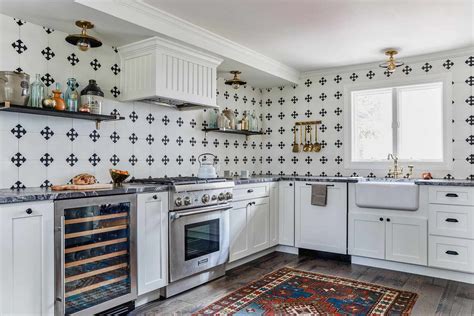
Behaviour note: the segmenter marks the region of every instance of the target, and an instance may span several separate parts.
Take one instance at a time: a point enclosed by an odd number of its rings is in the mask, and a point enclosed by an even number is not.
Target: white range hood
[[[181,110],[189,110],[203,108],[218,108],[216,101],[216,86],[217,66],[221,63],[222,59],[164,38],[155,37],[118,48],[121,58],[121,72],[122,101],[140,101],[160,105],[169,106]]]

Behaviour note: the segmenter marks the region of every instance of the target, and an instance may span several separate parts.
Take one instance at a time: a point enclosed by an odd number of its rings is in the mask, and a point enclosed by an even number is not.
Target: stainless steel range
[[[229,217],[228,210],[233,206],[229,203],[233,197],[234,182],[221,178],[206,180],[192,177],[141,179],[133,181],[141,183],[167,184],[171,185],[169,196],[169,284],[163,294],[166,298],[209,281],[225,274],[225,264],[228,260],[229,252]]]

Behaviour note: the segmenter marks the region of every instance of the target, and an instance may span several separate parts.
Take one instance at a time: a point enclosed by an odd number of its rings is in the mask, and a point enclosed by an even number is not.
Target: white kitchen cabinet
[[[168,193],[166,192],[142,194],[137,195],[137,280],[138,296],[161,288],[167,285],[168,277]]]
[[[427,265],[427,258],[428,254],[427,247],[427,220],[423,218],[396,216],[389,216],[385,218],[386,227],[385,225],[385,243],[386,241],[385,258],[388,260],[423,265]]]
[[[279,244],[287,246],[295,246],[295,182],[293,181],[279,181],[279,186]]]
[[[229,211],[230,231],[230,255],[229,262],[235,261],[266,249],[270,247],[270,201],[268,197],[239,201],[233,203],[233,208]]]
[[[54,202],[34,202],[0,206],[0,272],[1,276],[0,289],[0,315],[54,315]]]
[[[270,246],[274,246],[278,245],[279,241],[279,209],[278,205],[279,201],[279,186],[278,182],[270,183]]]
[[[383,259],[385,256],[385,227],[384,218],[376,214],[360,213],[351,213],[349,216],[349,226],[348,230],[349,234],[348,243],[348,253],[352,255]]]
[[[347,236],[346,232],[347,222],[347,187],[346,183],[315,182],[296,182],[295,189],[295,246],[301,248],[343,254],[347,254]],[[324,206],[311,205],[311,197],[312,185],[323,185],[327,186],[327,204]]]

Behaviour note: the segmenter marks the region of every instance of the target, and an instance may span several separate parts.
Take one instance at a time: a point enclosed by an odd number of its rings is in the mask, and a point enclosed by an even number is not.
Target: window
[[[353,168],[373,168],[375,163],[382,167],[387,166],[387,157],[389,153],[395,154],[400,160],[414,164],[420,164],[427,167],[435,167],[446,168],[450,167],[450,133],[447,128],[450,119],[445,105],[447,99],[447,80],[437,80],[429,82],[424,82],[407,85],[380,86],[371,88],[358,87],[346,90],[347,99],[350,103],[346,105],[349,121],[345,120],[349,127],[346,131],[346,139],[350,139],[351,143],[346,149],[346,167]]]

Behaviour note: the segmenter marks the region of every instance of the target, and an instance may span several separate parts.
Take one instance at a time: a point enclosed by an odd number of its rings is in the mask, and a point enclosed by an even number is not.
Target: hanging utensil
[[[303,149],[304,152],[308,152],[309,150],[309,145],[307,141],[307,129],[306,127],[308,126],[304,125],[303,125],[305,130],[304,139],[305,146],[304,144]]]
[[[312,130],[311,125],[306,126],[308,127],[308,131],[310,138],[308,146],[308,152],[314,151],[313,150],[312,135]]]
[[[317,125],[315,125],[315,142],[313,146],[313,151],[316,152],[320,152],[321,150],[321,145],[322,144],[318,143],[317,138]]]
[[[302,150],[304,146],[303,141],[303,135],[302,137],[303,133],[302,135],[303,129],[301,124],[300,127],[300,144],[299,148],[300,152]]]
[[[294,138],[293,147],[292,151],[295,153],[296,153],[300,151],[299,144],[298,145],[296,137],[297,129],[295,124],[294,129]]]

